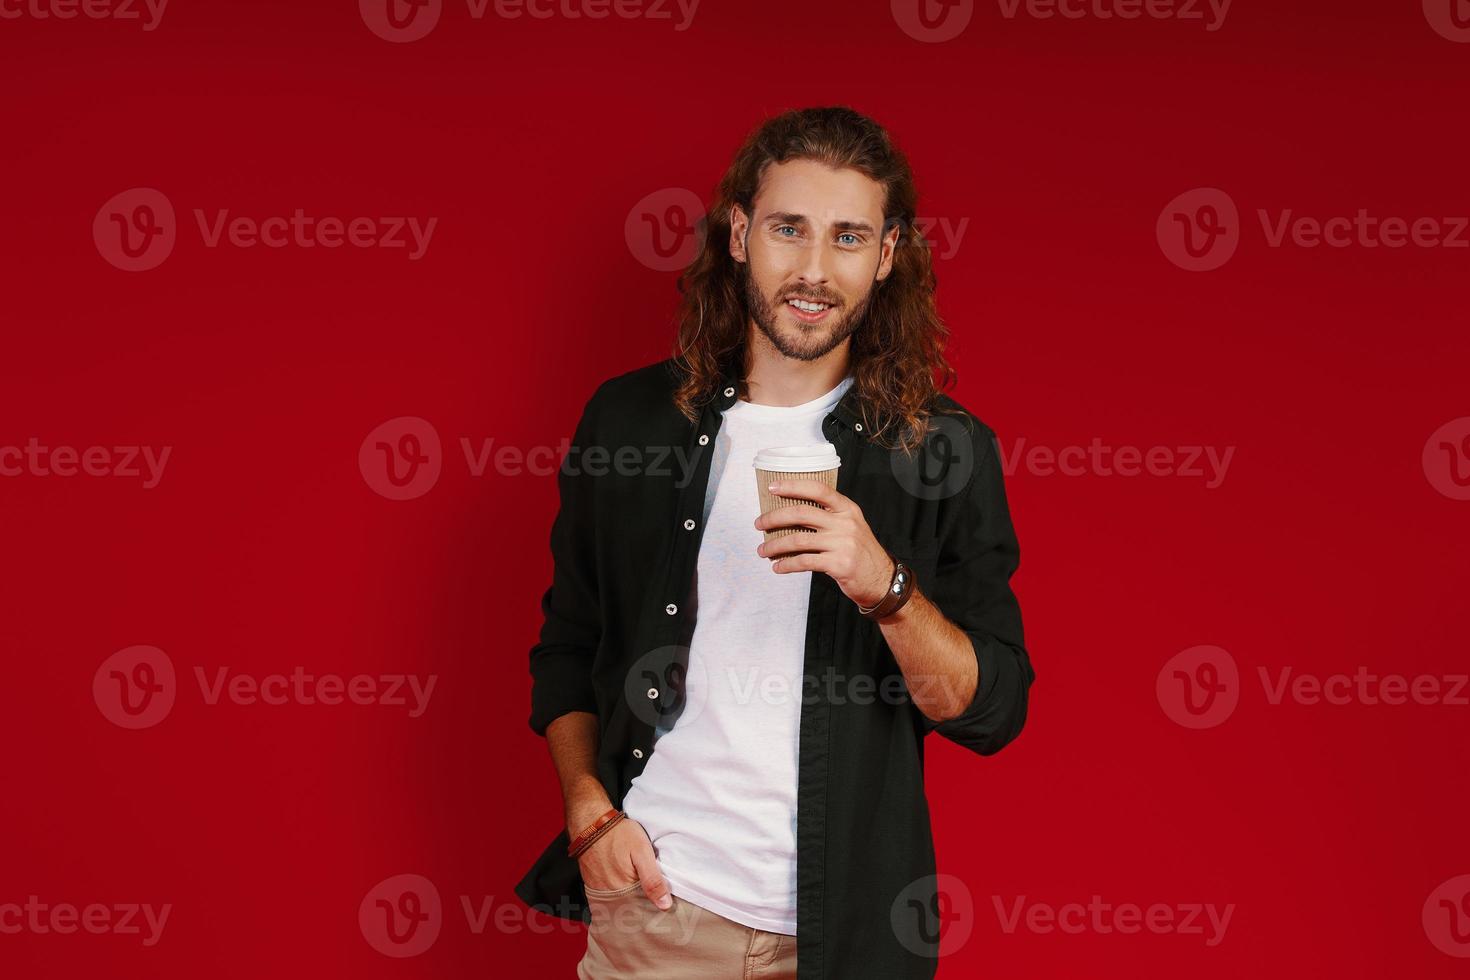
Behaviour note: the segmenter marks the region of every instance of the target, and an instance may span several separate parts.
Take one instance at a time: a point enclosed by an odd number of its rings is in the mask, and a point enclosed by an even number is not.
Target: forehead
[[[830,167],[820,162],[804,159],[770,164],[765,170],[754,201],[756,221],[773,211],[805,215],[817,225],[838,221],[867,221],[876,228],[882,225],[884,191],[880,183],[853,169]]]

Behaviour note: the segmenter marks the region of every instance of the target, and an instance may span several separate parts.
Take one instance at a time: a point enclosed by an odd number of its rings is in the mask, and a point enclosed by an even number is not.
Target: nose
[[[834,256],[831,248],[828,244],[819,242],[806,248],[798,275],[799,282],[807,289],[815,293],[824,294],[830,278]]]

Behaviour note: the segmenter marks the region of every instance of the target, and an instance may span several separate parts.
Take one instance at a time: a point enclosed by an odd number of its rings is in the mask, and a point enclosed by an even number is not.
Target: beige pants
[[[796,980],[797,973],[796,937],[750,928],[674,896],[670,910],[660,911],[645,895],[639,882],[617,891],[586,890],[591,914],[587,950],[577,969],[578,980]]]

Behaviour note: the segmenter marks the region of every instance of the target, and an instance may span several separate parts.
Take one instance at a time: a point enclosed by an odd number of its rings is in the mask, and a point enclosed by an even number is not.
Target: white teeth
[[[787,302],[793,306],[805,312],[819,312],[828,308],[828,304],[811,303],[803,300],[796,299],[792,299]]]

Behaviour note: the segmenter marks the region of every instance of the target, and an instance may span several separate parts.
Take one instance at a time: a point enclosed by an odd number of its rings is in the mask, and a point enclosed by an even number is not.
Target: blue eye
[[[784,231],[790,230],[790,231],[794,232],[797,230],[792,226],[788,225],[778,226],[777,230],[778,234]]]
[[[853,239],[849,244],[858,244],[857,238],[854,234],[850,233],[845,233],[838,237],[842,238]]]

